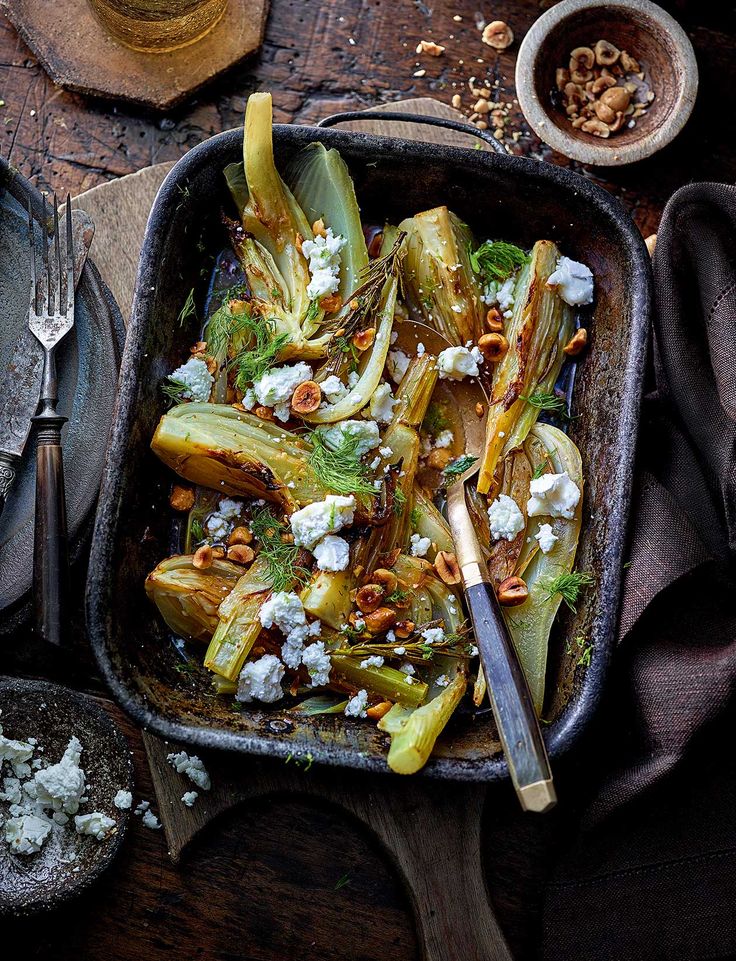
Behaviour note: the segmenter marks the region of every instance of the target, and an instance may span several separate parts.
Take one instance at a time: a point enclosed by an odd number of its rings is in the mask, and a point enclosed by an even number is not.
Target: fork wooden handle
[[[68,593],[68,562],[67,529],[63,462],[61,442],[61,430],[67,418],[56,413],[56,402],[44,398],[42,411],[33,418],[37,440],[36,469],[36,502],[34,548],[34,598],[36,627],[41,639],[59,648],[64,642],[65,610]]]

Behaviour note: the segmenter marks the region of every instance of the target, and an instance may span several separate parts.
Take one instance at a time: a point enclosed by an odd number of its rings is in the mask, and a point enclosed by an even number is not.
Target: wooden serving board
[[[377,776],[343,769],[309,767],[304,759],[294,759],[293,763],[214,752],[199,752],[212,776],[212,791],[202,792],[191,809],[181,802],[182,793],[192,787],[166,762],[166,754],[180,748],[144,732],[143,737],[170,854],[176,863],[186,856],[187,845],[212,821],[229,810],[237,818],[237,808],[255,797],[289,794],[321,799],[346,811],[369,828],[393,862],[409,891],[423,956],[428,961],[510,961],[511,955],[490,906],[481,861],[481,825],[487,790],[484,785],[447,783],[419,777]],[[77,197],[72,204],[89,212],[96,224],[94,258],[100,272],[114,294],[126,321],[129,316],[138,257],[149,211],[157,190],[172,164],[161,164],[97,187]],[[438,128],[382,121],[378,115],[375,122],[354,124],[360,131],[472,147],[477,141],[470,136]],[[463,120],[457,111],[425,97],[386,105],[383,109]]]

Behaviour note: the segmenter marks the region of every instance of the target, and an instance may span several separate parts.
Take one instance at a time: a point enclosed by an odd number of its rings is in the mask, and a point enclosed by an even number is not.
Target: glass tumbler
[[[133,49],[146,52],[164,52],[193,43],[205,36],[221,19],[225,11],[228,0],[89,0],[91,7],[102,24],[114,37]]]

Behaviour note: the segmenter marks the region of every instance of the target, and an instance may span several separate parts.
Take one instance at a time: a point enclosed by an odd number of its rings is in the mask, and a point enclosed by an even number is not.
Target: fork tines
[[[51,243],[47,242],[49,223],[47,197],[43,194],[41,255],[45,277],[37,278],[36,253],[36,244],[34,236],[34,222],[30,196],[28,200],[28,228],[31,282],[30,291],[30,315],[38,321],[67,320],[56,339],[60,339],[73,323],[74,315],[74,258],[70,196],[66,197],[65,224],[66,239],[65,266],[63,261],[59,233],[58,201],[55,194],[53,200],[53,229]],[[54,263],[50,263],[49,248],[52,243],[54,250]],[[62,299],[62,286],[66,296]],[[46,330],[47,337],[52,331]],[[34,328],[34,333],[39,336]]]

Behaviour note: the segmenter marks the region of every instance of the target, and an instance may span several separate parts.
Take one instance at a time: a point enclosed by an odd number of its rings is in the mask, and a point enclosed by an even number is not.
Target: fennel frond
[[[195,320],[197,315],[194,299],[194,287],[190,291],[180,312],[177,319],[178,326],[182,327],[189,318],[194,316]]]
[[[527,396],[521,394],[521,399],[541,411],[555,414],[566,419],[570,419],[567,409],[567,403],[564,397],[562,397],[552,392],[541,390],[537,390]]]
[[[551,599],[556,594],[560,594],[563,600],[570,610],[576,611],[575,605],[578,599],[582,587],[595,585],[595,578],[588,572],[573,572],[564,573],[548,581],[543,585],[547,593],[547,599]]]
[[[320,483],[329,490],[337,494],[371,495],[375,496],[377,492],[368,466],[362,462],[359,452],[360,437],[342,431],[339,444],[335,447],[328,445],[322,428],[316,428],[308,437],[313,449],[306,460]]]
[[[253,534],[260,544],[259,556],[265,561],[268,581],[275,592],[291,589],[295,582],[302,582],[308,575],[308,571],[298,561],[300,550],[296,545],[284,541],[281,536],[287,533],[286,525],[278,521],[268,508],[254,508],[250,527]]]
[[[189,390],[189,385],[169,377],[161,384],[161,389],[172,405],[183,403],[185,399],[183,395]]]
[[[470,261],[474,271],[487,282],[496,281],[503,282],[528,261],[529,255],[515,245],[502,241],[486,241],[477,248],[475,252],[469,251]]]
[[[452,484],[476,462],[479,458],[467,454],[463,454],[446,466],[442,472],[444,484],[447,486]]]

